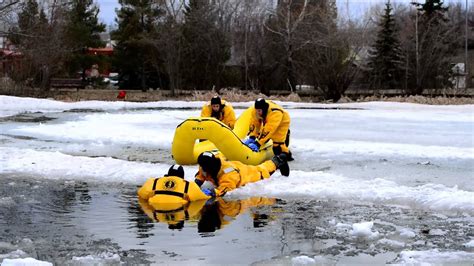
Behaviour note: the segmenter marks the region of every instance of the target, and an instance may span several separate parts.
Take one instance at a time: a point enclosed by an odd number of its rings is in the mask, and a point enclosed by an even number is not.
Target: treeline
[[[442,88],[451,86],[453,56],[463,51],[465,32],[463,20],[473,14],[459,4],[448,6],[440,0],[427,0],[423,3],[394,6],[388,0],[383,11],[370,14],[366,19],[343,19],[333,0],[287,0],[283,1],[231,0],[118,0],[121,6],[117,11],[117,28],[110,32],[114,43],[114,55],[111,59],[88,56],[81,52],[87,47],[102,47],[99,35],[106,27],[97,21],[98,7],[90,0],[53,1],[46,11],[33,0],[29,0],[16,4],[18,8],[13,10],[13,26],[8,29],[8,37],[28,59],[28,66],[14,75],[15,81],[30,80],[45,88],[51,76],[73,75],[90,67],[92,63],[107,64],[109,68],[120,73],[121,87],[129,89],[159,88],[174,91],[181,89],[218,90],[224,87],[235,87],[269,94],[270,90],[296,90],[299,85],[304,84],[321,92],[326,99],[338,100],[351,85],[356,84],[371,89],[399,89],[410,95],[420,94],[424,88]],[[471,38],[470,48],[474,48]]]

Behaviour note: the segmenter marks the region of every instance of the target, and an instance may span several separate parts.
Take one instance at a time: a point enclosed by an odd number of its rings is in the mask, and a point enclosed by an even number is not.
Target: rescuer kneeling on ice
[[[268,160],[256,166],[250,165],[246,165],[238,161],[229,161],[217,156],[210,152],[202,152],[198,158],[199,170],[195,178],[195,182],[200,186],[206,181],[210,182],[216,187],[213,189],[205,189],[201,190],[208,196],[217,197],[224,196],[227,192],[250,183],[269,178],[278,168],[281,174],[288,177],[290,170],[287,161],[286,153],[275,156],[270,160]]]
[[[249,108],[253,109],[250,124],[249,132],[249,137],[245,142],[246,145],[254,151],[259,151],[260,147],[270,140],[273,140],[273,151],[276,156],[282,153],[286,154],[286,158],[290,161],[293,160],[291,153],[288,148],[290,133],[289,126],[290,128],[290,117],[287,111],[280,106],[273,102],[259,97],[255,102],[254,106]]]

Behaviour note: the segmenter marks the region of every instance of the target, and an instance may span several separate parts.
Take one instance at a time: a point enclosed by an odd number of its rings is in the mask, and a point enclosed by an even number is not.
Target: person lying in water
[[[201,192],[201,190],[199,186],[193,182],[190,182],[184,179],[185,176],[183,167],[179,165],[172,165],[165,176],[158,178],[149,178],[139,190],[137,193],[139,197],[146,200],[154,207],[157,205],[169,204],[176,204],[178,205],[193,201],[209,199],[210,197]],[[169,208],[173,208],[173,206],[169,206]]]
[[[201,187],[204,182],[207,181],[211,182],[215,187],[214,189],[203,189],[202,191],[207,195],[213,197],[219,197],[223,196],[228,192],[249,183],[269,178],[278,168],[281,174],[288,177],[290,170],[287,161],[287,155],[283,153],[275,156],[270,160],[268,160],[257,166],[250,165],[246,165],[239,161],[229,161],[210,152],[204,152],[199,155],[198,159],[199,169],[195,179],[196,184]]]

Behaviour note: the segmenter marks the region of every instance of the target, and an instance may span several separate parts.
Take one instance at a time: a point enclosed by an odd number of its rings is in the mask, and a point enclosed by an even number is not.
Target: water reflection
[[[142,209],[149,218],[154,222],[159,222],[168,224],[169,229],[183,229],[185,221],[198,221],[200,216],[200,212],[206,204],[205,200],[190,202],[186,204],[164,204],[157,206],[153,206],[149,204],[147,200],[139,198],[139,204]]]
[[[232,200],[221,198],[189,202],[183,205],[169,204],[162,204],[158,206],[152,206],[145,200],[139,198],[139,204],[145,214],[154,222],[163,223],[167,223],[170,230],[180,230],[185,226],[185,222],[197,222],[198,233],[202,236],[211,236],[211,233],[221,229],[232,222],[236,217],[250,209],[252,213],[253,225],[256,228],[265,226],[272,216],[266,213],[262,213],[261,207],[274,205],[277,200],[273,198],[254,197],[246,199]]]

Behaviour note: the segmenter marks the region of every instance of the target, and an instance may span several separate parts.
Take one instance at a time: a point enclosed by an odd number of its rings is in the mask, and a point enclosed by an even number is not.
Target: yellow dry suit
[[[216,113],[213,113],[211,102],[206,103],[202,108],[201,115],[201,117],[213,117],[224,123],[226,125],[233,129],[236,121],[235,113],[233,108],[232,105],[224,100],[221,100],[221,106],[220,110]]]
[[[201,166],[195,178],[201,182],[208,181],[214,184],[216,197],[222,196],[226,193],[236,188],[244,186],[246,184],[269,178],[273,174],[277,168],[275,164],[270,159],[256,166],[250,165],[246,165],[238,161],[228,161],[223,158],[216,156],[221,162],[221,166],[217,174],[217,181],[211,176],[203,171]]]
[[[259,146],[263,146],[267,141],[272,140],[273,144],[274,153],[277,154],[281,152],[289,154],[288,144],[289,146],[289,137],[290,117],[288,112],[274,102],[269,100],[265,100],[268,105],[267,110],[264,110],[264,116],[262,117],[258,116],[254,106],[250,107],[252,114],[248,136],[257,138]],[[280,152],[275,152],[276,149]]]
[[[188,181],[182,178],[175,176],[165,176],[160,178],[149,178],[138,191],[138,196],[143,199],[148,200],[148,203],[157,209],[161,205],[170,205],[170,209],[174,206],[178,207],[190,201],[205,200],[211,198],[204,194],[196,183]]]

